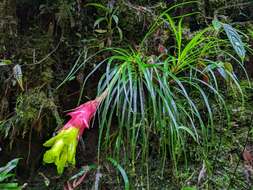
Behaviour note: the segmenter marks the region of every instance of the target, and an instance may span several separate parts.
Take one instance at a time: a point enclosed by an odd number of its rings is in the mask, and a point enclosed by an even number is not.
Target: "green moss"
[[[19,134],[23,134],[23,138],[28,131],[33,127],[34,127],[37,132],[41,132],[42,127],[44,127],[46,123],[56,123],[61,122],[61,118],[56,118],[55,112],[56,106],[53,99],[49,98],[46,94],[38,89],[33,89],[28,91],[28,92],[24,94],[20,94],[17,98],[15,110],[15,114],[7,120],[1,122],[0,133],[6,137],[10,137],[12,141],[14,137]],[[56,121],[51,119],[55,117]]]

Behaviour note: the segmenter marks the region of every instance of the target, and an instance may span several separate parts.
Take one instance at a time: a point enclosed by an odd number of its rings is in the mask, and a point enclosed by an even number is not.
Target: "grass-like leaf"
[[[129,187],[129,182],[128,177],[125,171],[119,163],[117,163],[117,161],[112,158],[111,159],[110,157],[106,159],[112,163],[115,168],[116,166],[116,168],[120,173],[124,181],[125,187],[124,189],[127,190],[129,190],[130,186]]]

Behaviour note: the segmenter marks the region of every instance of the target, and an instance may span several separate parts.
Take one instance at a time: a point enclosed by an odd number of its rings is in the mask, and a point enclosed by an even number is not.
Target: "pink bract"
[[[100,102],[96,99],[85,103],[74,109],[75,110],[67,114],[67,115],[71,116],[71,119],[66,123],[62,129],[67,129],[70,127],[74,127],[79,129],[78,139],[79,138],[82,136],[84,129],[89,128],[89,125],[90,121],[95,114]]]

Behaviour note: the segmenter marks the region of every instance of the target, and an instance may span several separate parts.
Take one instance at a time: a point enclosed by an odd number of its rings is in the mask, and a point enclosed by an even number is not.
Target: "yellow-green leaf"
[[[1,60],[0,61],[0,66],[3,66],[12,64],[12,61],[10,60],[3,59]]]

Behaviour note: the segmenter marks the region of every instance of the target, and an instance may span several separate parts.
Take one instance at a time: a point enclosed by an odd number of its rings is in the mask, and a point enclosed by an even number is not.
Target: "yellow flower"
[[[79,129],[75,127],[69,127],[69,128],[61,130],[58,134],[47,141],[43,144],[44,146],[48,147],[52,147],[51,149],[47,151],[44,155],[43,160],[45,163],[54,163],[57,167],[57,172],[62,175],[65,166],[70,165],[75,165],[75,159],[76,149],[78,142],[78,137]]]
[[[77,144],[79,139],[82,135],[85,129],[89,128],[90,121],[95,114],[98,107],[101,101],[105,98],[107,94],[107,90],[94,100],[89,101],[81,105],[68,114],[71,118],[64,126],[60,132],[54,137],[45,142],[43,145],[47,147],[53,147],[45,153],[43,159],[44,163],[54,163],[57,167],[58,174],[62,174],[65,166],[71,165],[75,165],[75,157]]]

